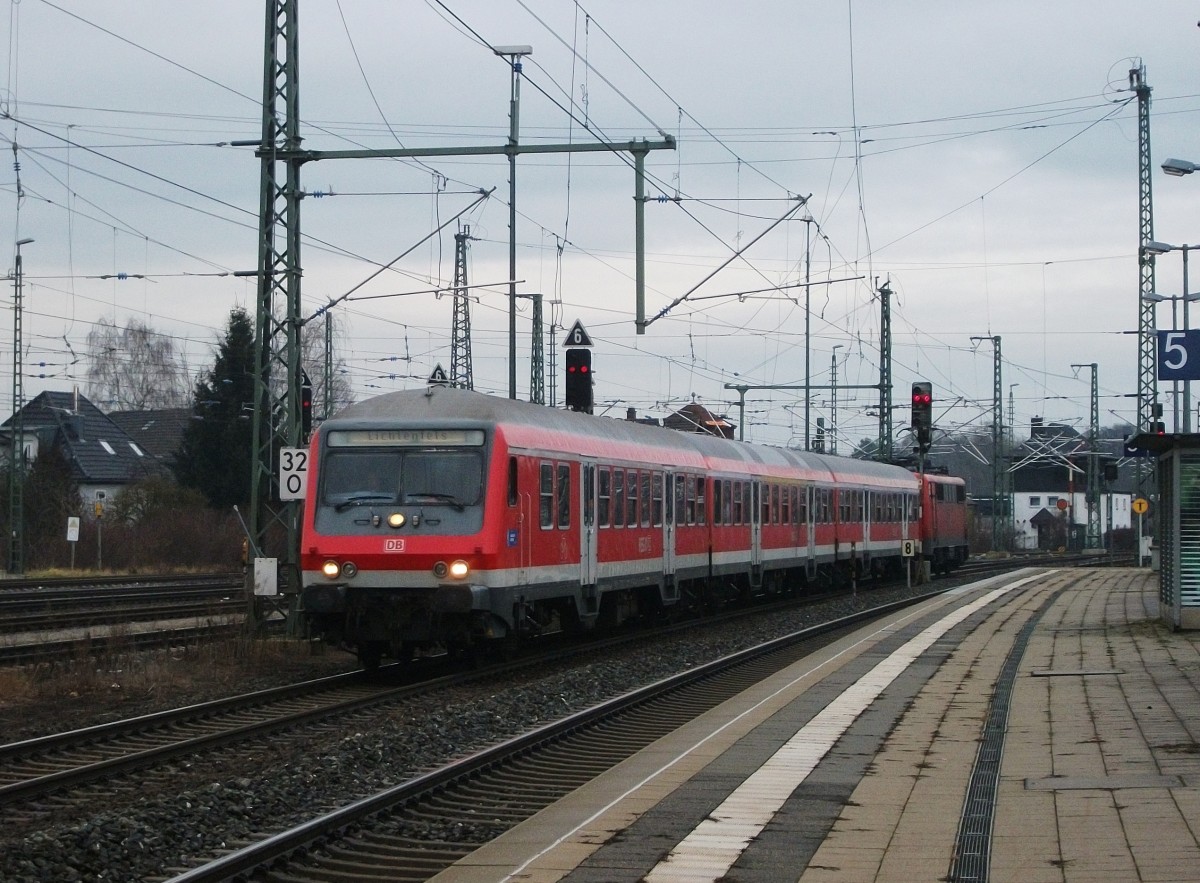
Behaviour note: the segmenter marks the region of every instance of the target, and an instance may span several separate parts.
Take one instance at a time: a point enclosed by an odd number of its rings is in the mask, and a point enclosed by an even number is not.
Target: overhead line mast
[[[255,558],[276,558],[284,593],[295,594],[300,590],[299,553],[299,503],[279,500],[279,479],[275,469],[275,454],[280,447],[296,447],[305,442],[301,428],[301,388],[302,384],[300,335],[306,320],[301,313],[300,206],[300,167],[311,160],[343,158],[394,158],[428,156],[508,155],[513,162],[517,153],[629,152],[635,164],[639,321],[642,317],[644,292],[641,287],[644,252],[641,228],[645,156],[650,150],[675,148],[674,138],[653,142],[518,145],[513,138],[508,144],[496,146],[408,149],[404,148],[321,151],[301,150],[298,92],[298,0],[266,0],[262,134],[259,142],[251,142],[261,162],[255,344],[255,400],[252,418],[252,454],[249,532]],[[510,366],[515,364],[515,345],[509,349]],[[289,622],[295,623],[297,610],[288,610]]]

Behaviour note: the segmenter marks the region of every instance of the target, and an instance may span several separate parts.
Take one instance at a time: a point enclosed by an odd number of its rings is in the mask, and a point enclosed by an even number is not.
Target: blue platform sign
[[[1158,368],[1157,379],[1161,381],[1200,380],[1200,329],[1184,330],[1158,330],[1157,335],[1157,356]]]

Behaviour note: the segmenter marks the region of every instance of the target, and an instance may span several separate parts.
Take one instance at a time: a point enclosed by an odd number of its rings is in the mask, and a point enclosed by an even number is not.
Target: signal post
[[[931,445],[933,425],[932,414],[933,401],[932,384],[926,381],[917,381],[912,383],[911,427],[917,442],[918,462],[918,471],[921,487],[918,506],[917,519],[920,525],[925,501],[925,483],[924,478],[926,457]],[[921,538],[921,554],[917,556],[918,565],[917,584],[924,584],[930,581],[930,558],[932,551],[929,538]]]

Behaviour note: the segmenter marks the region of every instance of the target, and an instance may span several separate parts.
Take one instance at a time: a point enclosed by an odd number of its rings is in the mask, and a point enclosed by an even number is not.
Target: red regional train
[[[935,570],[949,570],[967,557],[965,490],[959,478],[918,474],[894,465],[755,445],[626,420],[591,416],[457,389],[437,386],[383,395],[348,407],[314,434],[301,542],[302,605],[314,635],[355,648],[366,668],[437,645],[453,651],[555,628],[578,630],[720,604],[734,597],[901,571],[903,542],[916,541]]]

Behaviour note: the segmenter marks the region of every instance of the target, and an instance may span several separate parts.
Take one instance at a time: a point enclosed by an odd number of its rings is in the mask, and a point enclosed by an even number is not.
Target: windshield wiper
[[[363,493],[353,495],[335,505],[335,511],[341,512],[348,508],[368,502],[388,502],[394,499],[392,495],[379,493]]]
[[[459,501],[455,495],[451,494],[435,492],[410,492],[405,494],[405,500],[411,500],[414,498],[425,498],[437,500],[445,502],[451,505],[458,511],[463,511],[465,507],[463,503]]]

